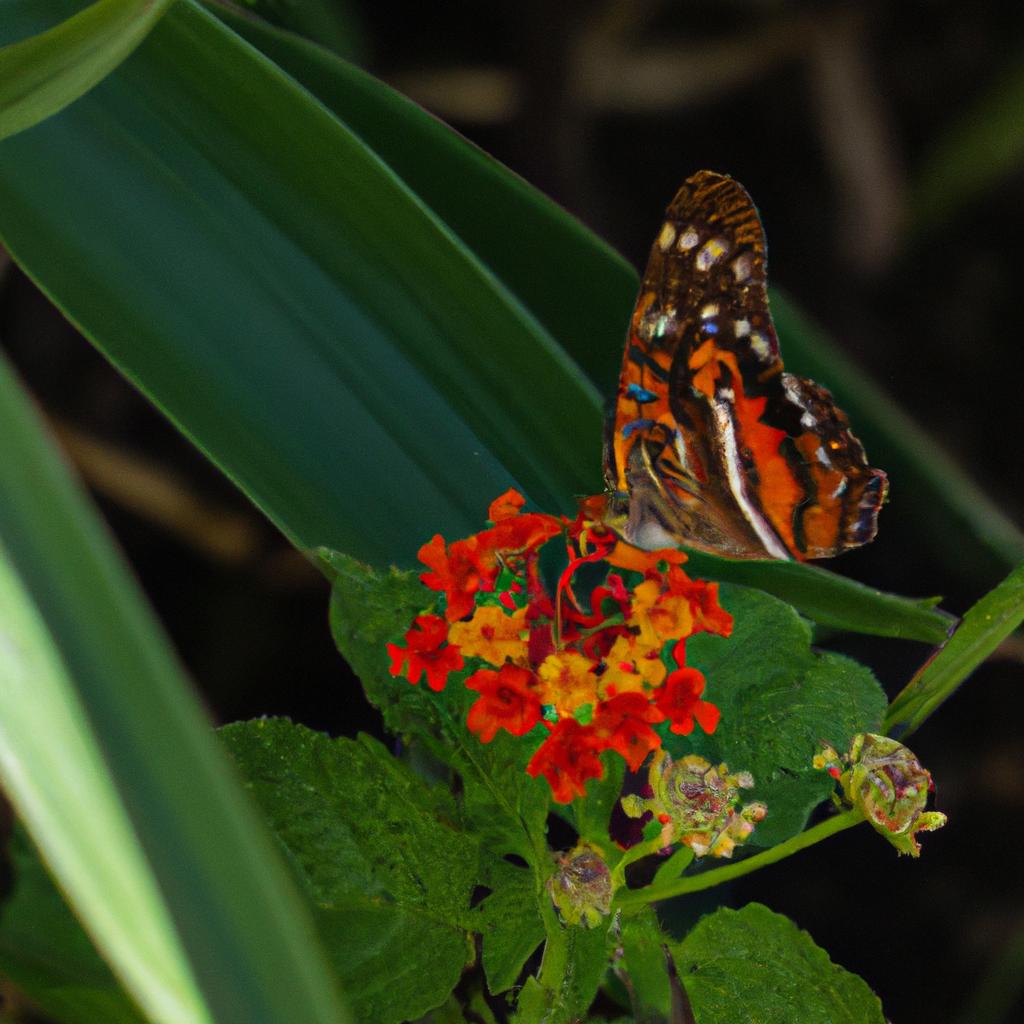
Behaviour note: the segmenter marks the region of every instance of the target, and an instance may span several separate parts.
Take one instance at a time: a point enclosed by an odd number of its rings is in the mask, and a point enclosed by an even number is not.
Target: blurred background
[[[1018,3],[847,3],[527,0],[431,5],[398,0],[257,0],[254,13],[351,58],[425,106],[565,206],[641,269],[665,206],[682,180],[700,167],[728,173],[743,182],[759,206],[769,239],[770,276],[1017,525],[1024,511],[1021,477],[1020,240],[1024,235],[1024,7]],[[282,714],[337,735],[381,728],[332,646],[326,623],[327,585],[197,453],[103,361],[19,271],[0,254],[0,338],[90,488],[218,721]],[[903,859],[864,828],[744,880],[728,897],[739,905],[754,898],[792,916],[839,963],[868,979],[894,1022],[956,1021],[985,1024],[1018,1020],[1024,966],[1024,733],[1024,644],[1012,638],[910,744],[937,778],[938,804],[952,819],[942,833],[924,837],[922,861]],[[943,594],[945,607],[960,614],[1011,568],[1007,545],[929,528],[931,499],[907,492],[895,476],[876,543],[829,566],[878,587],[915,595]],[[892,695],[929,652],[918,644],[836,637],[830,645],[868,662]],[[868,451],[874,464],[887,468],[883,453]]]

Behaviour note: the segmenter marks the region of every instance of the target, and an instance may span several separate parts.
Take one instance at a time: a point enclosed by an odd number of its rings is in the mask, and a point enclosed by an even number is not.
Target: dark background
[[[963,467],[1019,524],[1021,517],[1020,241],[1024,222],[1024,4],[952,3],[621,2],[595,5],[574,0],[430,4],[352,0],[337,22],[361,63],[417,99],[564,205],[641,267],[667,201],[684,178],[703,166],[742,180],[759,205],[770,243],[771,274]],[[12,265],[0,270],[0,337],[94,494],[218,721],[279,713],[338,735],[381,727],[332,647],[326,624],[327,586],[205,461],[113,372]],[[729,896],[738,905],[755,898],[793,917],[841,964],[868,979],[894,1022],[1011,1022],[1024,959],[1022,647],[1010,640],[911,743],[937,779],[938,805],[952,820],[942,832],[926,837],[921,861],[902,858],[867,829],[854,830],[744,881]],[[914,594],[944,593],[946,608],[959,613],[1001,578],[997,567],[965,561],[954,534],[942,546],[920,540],[921,508],[900,500],[897,478],[877,542],[833,567],[877,586]],[[853,638],[836,645],[871,664],[892,694],[928,652],[919,645]],[[263,11],[280,23],[301,28],[301,5],[268,4]]]

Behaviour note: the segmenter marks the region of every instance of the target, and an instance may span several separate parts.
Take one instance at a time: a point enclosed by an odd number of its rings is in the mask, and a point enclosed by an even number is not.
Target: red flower
[[[573,718],[564,718],[556,724],[548,737],[529,762],[527,772],[534,777],[542,773],[551,787],[553,798],[560,803],[569,803],[577,796],[585,796],[584,784],[587,779],[603,777],[603,768],[598,755],[602,746],[592,726],[583,726]]]
[[[705,631],[726,637],[732,633],[733,617],[718,604],[718,583],[690,579],[678,566],[672,565],[668,574],[669,592],[685,597],[689,601],[693,618],[693,632]]]
[[[655,706],[671,722],[670,731],[676,734],[689,735],[693,730],[695,718],[707,734],[714,732],[720,717],[720,711],[715,705],[699,699],[705,687],[704,675],[694,668],[684,667],[675,670],[669,674],[663,687],[655,693]]]
[[[467,718],[467,726],[484,743],[491,743],[500,728],[516,736],[522,736],[532,730],[542,717],[542,706],[534,690],[535,678],[529,670],[510,664],[505,664],[497,671],[482,668],[466,679],[466,687],[482,695],[470,708]]]
[[[647,723],[662,721],[664,717],[660,710],[651,704],[645,694],[633,692],[620,694],[598,705],[592,724],[596,736],[605,747],[616,751],[624,758],[632,771],[637,771],[649,753],[661,746],[661,738]]]
[[[405,648],[391,642],[386,645],[392,662],[389,673],[396,676],[404,673],[411,684],[418,684],[422,674],[426,674],[428,686],[436,692],[444,689],[449,672],[460,670],[465,663],[458,647],[452,644],[441,646],[447,640],[448,628],[444,619],[434,615],[421,615],[416,618],[413,625],[405,634]]]
[[[519,514],[526,499],[515,489],[511,488],[493,501],[489,507],[487,518],[493,523],[497,523],[503,520],[511,518]]]

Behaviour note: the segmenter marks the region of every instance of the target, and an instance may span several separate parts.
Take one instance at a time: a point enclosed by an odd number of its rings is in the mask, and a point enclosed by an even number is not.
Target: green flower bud
[[[921,851],[916,832],[933,831],[947,823],[946,814],[924,811],[932,787],[932,777],[912,752],[897,740],[874,734],[859,734],[853,738],[850,753],[841,757],[829,746],[813,760],[816,768],[824,768],[837,778],[847,802],[862,811],[866,819],[901,853],[917,857]]]
[[[553,902],[565,924],[591,928],[596,927],[610,912],[613,890],[610,870],[597,849],[589,844],[582,843],[570,851],[557,856],[557,871],[546,883]]]

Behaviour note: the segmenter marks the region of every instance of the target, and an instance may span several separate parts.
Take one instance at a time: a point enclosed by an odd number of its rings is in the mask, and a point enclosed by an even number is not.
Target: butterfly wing
[[[868,467],[862,446],[848,428],[847,420],[824,388],[784,371],[766,297],[766,242],[757,212],[745,189],[728,177],[703,170],[686,181],[673,200],[652,250],[631,322],[614,413],[609,419],[605,448],[605,477],[610,496],[609,519],[631,543],[650,548],[680,544],[736,558],[814,558],[831,556],[873,539],[887,484],[884,472]]]

